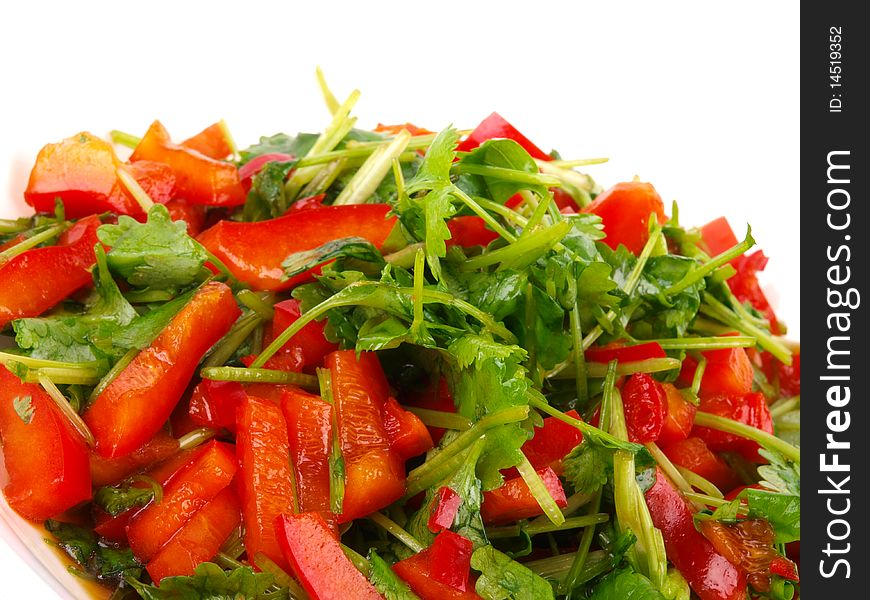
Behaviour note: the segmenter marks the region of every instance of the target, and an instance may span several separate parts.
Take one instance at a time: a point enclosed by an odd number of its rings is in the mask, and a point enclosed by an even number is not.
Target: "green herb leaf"
[[[105,486],[98,488],[94,494],[93,503],[114,517],[133,508],[146,505],[154,498],[160,485],[152,480],[152,487],[136,487],[132,485],[116,486]]]
[[[666,600],[664,596],[659,592],[648,578],[629,569],[625,569],[608,574],[595,588],[589,600]]]
[[[465,164],[482,165],[533,174],[538,174],[539,169],[533,158],[516,141],[508,139],[494,139],[486,141],[477,148],[462,157],[459,162],[460,171]],[[519,191],[525,189],[532,190],[541,198],[549,198],[546,186],[515,181],[493,175],[475,175],[482,179],[490,196],[495,202],[503,203]]]
[[[296,160],[281,162],[275,161],[266,163],[261,170],[252,177],[251,184],[242,213],[244,221],[260,221],[280,217],[285,213],[289,205],[286,195],[285,184],[288,175],[296,165]]]
[[[383,257],[378,249],[370,242],[363,238],[351,236],[330,241],[316,248],[310,250],[297,252],[285,258],[281,265],[284,270],[282,280],[286,280],[332,260],[340,258],[349,258],[375,264],[379,270],[385,265]]]
[[[387,600],[419,600],[419,598],[409,587],[406,583],[397,576],[386,562],[374,550],[370,550],[367,558],[370,564],[371,568],[369,579],[381,595]]]
[[[280,153],[291,155],[298,159],[306,156],[318,138],[320,134],[300,133],[295,136],[291,136],[283,133],[279,133],[272,136],[262,136],[258,143],[240,151],[240,166],[259,156],[267,154]]]
[[[481,575],[475,586],[476,593],[486,600],[545,600],[554,598],[554,592],[549,583],[526,567],[489,545],[476,549],[471,558],[471,566],[476,570],[480,571]]]
[[[213,563],[201,563],[196,568],[193,576],[180,576],[164,578],[160,583],[160,587],[144,584],[130,577],[125,578],[126,582],[137,591],[144,600],[204,600],[276,600],[289,598],[286,589],[276,592],[268,592],[273,583],[274,577],[270,573],[256,572],[251,567],[239,567],[231,571],[225,571]]]
[[[595,444],[587,443],[585,441],[576,447],[564,458],[562,463],[565,477],[571,482],[576,492],[590,494],[601,488],[613,475],[613,450]]]
[[[44,524],[45,528],[54,538],[54,542],[62,549],[81,567],[90,575],[102,581],[116,581],[125,577],[137,578],[140,574],[142,566],[135,558],[129,548],[119,549],[108,547],[99,543],[93,531],[81,526],[48,519]]]
[[[749,488],[740,494],[746,499],[749,507],[750,516],[754,518],[765,518],[773,526],[775,534],[775,544],[786,543],[800,540],[800,495],[783,494]]]

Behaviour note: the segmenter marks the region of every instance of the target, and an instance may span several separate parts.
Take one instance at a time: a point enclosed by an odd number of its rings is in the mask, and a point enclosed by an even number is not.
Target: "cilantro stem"
[[[791,365],[792,359],[792,354],[788,347],[778,340],[774,336],[755,325],[740,317],[710,294],[705,292],[703,296],[703,302],[700,307],[700,312],[732,327],[745,334],[756,338],[758,345],[767,350],[784,364]]]
[[[413,281],[413,286],[414,292],[412,296],[413,306],[413,319],[409,330],[417,337],[417,334],[424,325],[424,311],[423,296],[425,281],[425,250],[421,248],[416,251],[414,264]]]
[[[17,256],[49,240],[62,232],[68,227],[68,223],[61,223],[48,228],[27,238],[16,244],[0,252],[0,265]]]
[[[570,600],[572,596],[573,590],[579,583],[580,576],[583,571],[589,556],[589,552],[596,528],[594,524],[585,528],[581,537],[577,552],[575,553],[566,577],[560,584],[559,589],[559,594],[567,594],[566,599]],[[593,499],[588,508],[587,515],[597,514],[600,509],[602,492],[600,488],[594,494]]]
[[[132,134],[116,130],[111,130],[109,133],[109,137],[114,144],[124,146],[131,149],[135,149],[141,141],[141,138]]]
[[[273,304],[267,300],[272,294],[259,294],[247,289],[239,291],[236,295],[238,301],[259,315],[262,320],[267,321],[271,321],[274,316]]]
[[[371,564],[367,559],[357,552],[344,544],[340,544],[344,553],[358,571],[368,578],[371,573]]]
[[[581,548],[577,552],[567,553],[548,558],[531,561],[523,564],[528,568],[545,579],[553,580],[559,583],[559,594],[566,593],[562,589],[566,587],[567,576],[572,565],[580,553]],[[590,552],[586,552],[579,572],[572,586],[574,588],[588,581],[613,569],[611,561],[606,552],[602,550],[598,550]]]
[[[581,406],[585,406],[588,401],[588,375],[585,357],[582,345],[583,340],[579,308],[579,304],[575,302],[569,315],[569,323],[572,335],[572,349],[574,368],[575,388],[578,402]]]
[[[609,157],[600,157],[598,158],[577,159],[565,160],[559,160],[545,161],[538,159],[534,159],[538,162],[550,165],[564,169],[571,169],[576,167],[603,164],[609,162]]]
[[[310,389],[318,389],[318,384],[316,376],[299,373],[272,369],[218,366],[201,368],[200,374],[201,378],[217,381],[233,381],[243,383],[271,383],[296,385]]]
[[[39,383],[50,397],[61,412],[90,448],[94,447],[96,442],[92,433],[80,416],[75,411],[62,393],[56,386],[53,381],[43,374],[39,374],[38,379]]]
[[[524,481],[543,512],[554,525],[558,527],[565,523],[565,517],[561,511],[547,488],[540,475],[531,464],[526,456],[520,452],[522,456],[520,463],[516,465],[517,470]]]
[[[716,508],[727,505],[731,502],[721,498],[695,492],[688,492],[683,494],[688,499],[699,504]],[[748,514],[746,507],[741,506],[738,510],[738,514]]]
[[[675,466],[676,469],[684,479],[691,487],[696,488],[711,496],[719,498],[725,498],[722,493],[712,482],[688,469],[680,466]],[[689,493],[694,490],[688,489]]]
[[[362,204],[371,196],[380,184],[390,169],[392,162],[400,156],[407,146],[411,138],[411,134],[406,130],[402,130],[386,145],[378,147],[368,158],[334,200],[333,205],[343,205]]]
[[[104,361],[94,361],[79,363],[57,361],[45,359],[38,359],[23,355],[14,354],[0,351],[0,364],[7,367],[14,372],[14,366],[21,365],[30,369],[49,369],[49,372],[62,372],[81,379],[89,379],[98,378],[100,373],[105,367]]]
[[[421,465],[408,473],[405,498],[409,498],[442,480],[463,461],[463,453],[488,431],[499,426],[524,420],[528,417],[529,406],[511,406],[486,415],[473,424],[471,428],[459,434],[452,441]]]
[[[717,322],[698,315],[695,319],[692,325],[692,330],[697,333],[701,333],[716,336],[722,336],[731,333],[735,333],[735,329],[721,324]]]
[[[650,340],[656,342],[665,350],[695,350],[700,351],[730,348],[750,348],[756,346],[756,338],[748,336],[710,336],[708,337],[697,337],[673,338]]]
[[[451,170],[461,173],[473,174],[496,179],[531,185],[541,185],[547,187],[556,187],[561,186],[561,180],[556,177],[539,173],[532,173],[515,169],[480,164],[456,162]]]
[[[123,293],[124,298],[133,304],[158,303],[168,302],[176,296],[172,292],[165,290],[142,289],[140,290],[131,290]]]
[[[317,153],[311,152],[297,162],[297,167],[304,167],[320,165],[342,159],[350,160],[360,158],[364,159],[373,153],[378,147],[389,144],[392,140],[393,136],[377,141],[355,143],[343,149]],[[435,138],[436,134],[413,136],[407,145],[406,150],[419,150],[427,148]]]
[[[693,378],[691,388],[691,392],[695,398],[698,398],[701,384],[703,380],[703,375],[706,369],[707,363],[707,358],[702,355],[698,358],[698,363]]]
[[[239,156],[238,147],[231,133],[228,125],[224,119],[220,119],[218,122],[218,126],[222,133],[229,149],[233,160],[238,162]]]
[[[187,450],[197,447],[215,436],[217,432],[213,429],[207,428],[199,428],[193,430],[178,438],[179,451]]]
[[[343,513],[343,501],[345,493],[345,483],[346,473],[345,464],[340,442],[337,415],[332,387],[332,379],[331,370],[324,368],[316,368],[321,398],[333,408],[330,413],[331,429],[331,445],[328,463],[330,483],[329,488],[330,510],[337,515]]]
[[[496,220],[492,216],[481,204],[483,199],[478,198],[474,199],[469,196],[457,186],[453,186],[451,193],[462,202],[479,217],[483,219],[487,226],[498,234],[502,238],[511,243],[517,241],[517,236],[506,229]],[[495,203],[491,203],[497,206],[502,206]]]
[[[144,190],[135,178],[125,169],[123,165],[119,165],[116,169],[116,175],[118,179],[137,203],[143,212],[147,213],[154,204],[148,193]]]
[[[587,206],[591,201],[591,193],[596,191],[596,186],[592,178],[585,174],[574,171],[571,162],[582,162],[580,161],[568,161],[568,165],[563,161],[544,161],[536,158],[536,163],[542,172],[558,178],[561,182],[563,189],[572,196],[581,208]],[[592,159],[604,162],[608,159]]]
[[[435,427],[460,431],[465,431],[471,428],[473,424],[471,420],[459,414],[448,412],[402,405],[404,409],[418,416],[424,424],[430,427]]]
[[[549,251],[567,235],[574,226],[568,221],[564,221],[537,231],[525,237],[521,237],[509,245],[480,255],[467,260],[460,265],[460,269],[464,271],[472,271],[498,263],[509,263],[513,267],[519,259],[524,265],[532,262],[544,252]]]
[[[769,410],[772,418],[775,420],[792,411],[800,407],[800,395],[789,398],[780,400],[770,406]]]
[[[742,255],[754,245],[755,241],[751,234],[751,228],[747,226],[747,232],[744,240],[713,258],[702,265],[687,272],[680,281],[664,290],[664,296],[672,296],[681,292],[699,281],[719,267]]]
[[[629,375],[636,373],[652,373],[669,371],[680,368],[681,362],[678,358],[652,358],[643,360],[622,362],[618,363],[616,370],[617,376]],[[607,372],[607,365],[603,363],[591,362],[586,363],[588,377],[597,378],[605,377]]]
[[[691,486],[677,466],[675,466],[661,450],[655,442],[644,443],[644,445],[650,453],[655,461],[664,472],[676,485],[679,490],[685,493],[693,491]]]
[[[591,525],[595,525],[607,522],[609,519],[609,515],[605,513],[594,513],[592,514],[565,519],[561,525],[555,525],[551,523],[535,524],[531,523],[525,524],[520,523],[508,526],[489,528],[485,531],[488,539],[501,539],[519,536],[522,532],[532,536],[545,533],[581,528]]]
[[[222,365],[227,362],[244,342],[263,321],[259,314],[255,312],[251,312],[237,320],[226,334],[211,349],[202,363],[203,367],[217,367]]]
[[[567,498],[567,503],[562,512],[566,517],[574,513],[582,507],[585,506],[591,502],[593,498],[593,494],[588,494],[580,492],[577,492]],[[544,514],[529,521],[529,526],[549,525],[550,521]]]
[[[48,367],[29,371],[22,380],[32,383],[40,381],[40,377],[44,377],[56,384],[85,385],[95,385],[99,380],[99,375],[85,375],[78,371],[61,368],[53,368]]]
[[[315,196],[325,192],[345,169],[351,167],[350,161],[345,158],[340,158],[327,164],[315,174],[311,181],[306,184],[299,194],[299,198],[305,198]]]
[[[704,412],[698,411],[695,417],[695,424],[701,426],[736,435],[756,442],[766,449],[777,452],[796,463],[800,464],[800,449],[777,437],[759,429],[732,419]]]
[[[366,517],[392,535],[416,553],[420,552],[427,547],[391,519],[380,512],[374,512]]]
[[[320,66],[317,66],[315,71],[318,84],[325,103],[331,115],[335,115],[340,108],[340,104],[328,86]]]
[[[387,255],[384,258],[385,262],[395,266],[406,268],[412,267],[418,250],[424,248],[425,244],[424,242],[421,242],[409,245],[402,249]]]

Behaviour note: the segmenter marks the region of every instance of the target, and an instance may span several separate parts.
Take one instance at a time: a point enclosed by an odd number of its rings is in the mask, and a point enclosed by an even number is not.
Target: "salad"
[[[585,173],[601,159],[569,160],[542,150],[495,112],[473,129],[431,131],[408,124],[361,130],[351,112],[359,92],[340,104],[319,78],[332,119],[322,133],[275,134],[239,151],[222,121],[179,143],[156,120],[141,138],[114,130],[107,141],[86,132],[46,145],[38,155],[24,196],[34,215],[0,222],[0,426],[7,503],[23,518],[44,526],[47,540],[68,555],[72,572],[101,584],[110,598],[405,599],[791,599],[799,593],[800,487],[800,353],[766,299],[756,278],[767,262],[748,229],[741,240],[723,218],[696,229],[680,223],[677,203],[667,208],[652,184],[634,180],[603,188]]]

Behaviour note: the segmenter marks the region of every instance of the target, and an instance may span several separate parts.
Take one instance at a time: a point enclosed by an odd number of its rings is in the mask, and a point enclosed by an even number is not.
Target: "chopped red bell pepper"
[[[702,353],[707,362],[702,378],[699,393],[700,397],[718,394],[746,394],[751,391],[754,373],[751,361],[743,348],[725,348],[727,349],[709,350]],[[682,384],[688,386],[692,383],[697,365],[697,361],[688,355],[683,361],[679,379]]]
[[[770,566],[770,573],[791,581],[798,582],[800,581],[797,565],[792,561],[784,557],[779,557],[772,560]]]
[[[438,533],[446,529],[450,529],[463,502],[462,497],[449,487],[444,486],[439,489],[428,520],[427,525],[428,529],[434,533]]]
[[[430,385],[421,390],[411,392],[403,398],[403,402],[410,406],[432,410],[454,413],[456,412],[456,407],[446,379],[441,377],[436,384]],[[433,440],[433,444],[438,444],[446,430],[442,428],[432,427],[427,427]]]
[[[397,454],[403,461],[426,452],[434,446],[431,436],[425,425],[417,415],[402,408],[394,398],[389,397],[384,406],[384,427],[388,437],[391,450]]]
[[[272,357],[277,359],[284,355],[284,363],[295,368],[287,369],[294,371],[312,371],[314,367],[321,366],[326,355],[338,349],[338,345],[327,340],[324,333],[326,320],[309,322],[282,347],[278,354]],[[279,335],[299,319],[301,315],[301,303],[294,298],[274,304],[274,317],[272,323],[271,335],[273,339]]]
[[[481,516],[485,524],[503,524],[540,515],[544,512],[521,476],[508,480],[500,487],[494,490],[483,493],[483,500],[481,508]],[[567,506],[567,499],[562,485],[553,469],[549,467],[537,470],[543,481],[547,490],[560,508]]]
[[[708,223],[700,228],[702,239],[710,256],[716,256],[735,246],[739,242],[725,216],[716,219]]]
[[[724,493],[738,486],[742,483],[736,472],[723,460],[711,451],[703,440],[697,437],[691,437],[662,447],[664,454],[675,464],[691,471],[711,482]]]
[[[431,547],[393,565],[392,569],[399,577],[407,583],[414,593],[418,595],[422,600],[481,600],[479,596],[472,590],[461,590],[436,580],[432,575],[433,561]]]
[[[154,121],[132,154],[131,161],[148,160],[165,163],[171,167],[176,179],[176,191],[178,196],[192,203],[216,206],[237,206],[245,203],[246,193],[242,186],[237,168],[234,164],[213,159],[189,148],[172,143],[168,133],[159,121]]]
[[[126,530],[130,518],[135,511],[127,511],[114,517],[100,509],[95,507],[94,510],[94,531],[100,537],[112,543],[122,545],[128,545]]]
[[[195,135],[181,143],[181,146],[194,150],[210,158],[219,160],[227,158],[233,152],[223,126],[219,121],[211,125]]]
[[[430,557],[430,576],[437,581],[464,592],[468,590],[468,585],[471,556],[473,549],[473,543],[468,539],[447,529],[438,534],[429,549]]]
[[[220,492],[191,517],[189,521],[167,542],[147,564],[146,569],[154,582],[159,583],[163,578],[173,576],[191,576],[200,563],[208,561],[218,553],[222,544],[239,524],[241,519],[240,505],[234,486],[228,486]]]
[[[761,353],[761,358],[763,369],[770,382],[778,384],[781,397],[791,397],[800,395],[800,352],[792,354],[792,365],[785,365],[766,351]]]
[[[150,439],[164,424],[184,392],[202,357],[230,328],[240,313],[231,290],[224,283],[212,282],[201,287],[151,344],[134,358],[97,397],[82,416],[96,438],[96,451],[103,457],[115,457],[130,453]]]
[[[51,308],[76,291],[92,282],[90,269],[96,261],[94,247],[98,242],[96,231],[101,222],[95,215],[81,219],[60,235],[57,245],[28,250],[0,264],[0,329],[14,319],[37,316]]]
[[[662,384],[667,402],[666,417],[657,441],[658,445],[668,445],[686,439],[690,434],[693,427],[697,407],[686,399],[682,392],[672,384],[667,383]]]
[[[387,125],[379,123],[373,131],[380,133],[384,133],[393,135],[405,130],[406,130],[413,136],[427,135],[435,133],[427,129],[419,127],[413,124],[408,123],[393,125]]]
[[[547,161],[553,160],[551,156],[545,153],[496,112],[494,112],[486,118],[457,146],[456,150],[460,152],[468,152],[476,148],[488,140],[493,139],[504,138],[513,140],[521,146],[534,158]]]
[[[10,507],[27,520],[41,521],[55,516],[91,497],[91,485],[86,444],[57,406],[54,401],[39,385],[24,383],[0,364],[0,438],[3,442],[2,455],[8,477],[2,491]]]
[[[533,437],[524,443],[521,449],[523,453],[536,470],[548,467],[552,468],[555,473],[560,474],[562,469],[561,464],[562,459],[578,445],[582,442],[582,434],[577,428],[554,417],[543,418],[543,426],[535,429]],[[580,415],[572,409],[565,414],[581,421]],[[511,477],[517,472],[513,469],[509,471]]]
[[[176,454],[179,449],[178,441],[169,434],[165,429],[161,429],[153,437],[132,453],[116,458],[104,458],[93,452],[89,453],[90,472],[93,486],[97,487],[114,484],[145,468],[158,463]]]
[[[345,466],[345,489],[342,514],[338,516],[338,522],[343,523],[365,516],[390,504],[402,496],[405,488],[405,476],[404,461],[391,449],[384,425],[383,408],[389,394],[389,387],[375,352],[361,352],[358,358],[354,350],[335,351],[326,357],[326,364],[332,375],[332,387],[338,426],[338,433]]]
[[[602,241],[614,250],[622,243],[631,253],[640,254],[649,237],[649,218],[651,213],[655,213],[660,224],[665,222],[664,206],[660,196],[651,184],[639,182],[624,182],[617,184],[596,197],[594,201],[582,209],[582,212],[595,214],[601,217],[606,236]]]
[[[746,394],[724,394],[702,397],[699,410],[731,419],[757,428],[773,435],[773,421],[764,395],[758,392]],[[692,430],[692,435],[703,439],[711,450],[720,452],[733,451],[738,453],[748,460],[757,463],[765,461],[758,453],[760,447],[757,442],[735,435],[704,427],[696,427]]]
[[[311,512],[292,515],[281,515],[276,522],[277,536],[287,562],[309,596],[313,600],[384,600],[375,588],[344,554],[340,544],[320,514]]]
[[[150,504],[131,518],[127,530],[130,546],[134,554],[140,561],[149,562],[157,553],[190,519],[199,510],[230,484],[238,468],[233,446],[224,443],[212,441],[168,479],[164,486],[162,502]]]
[[[236,453],[239,461],[239,487],[245,522],[245,544],[248,555],[254,557],[259,551],[283,568],[287,567],[277,541],[274,524],[279,514],[295,512],[295,496],[287,427],[281,410],[274,402],[253,397],[248,397],[238,406],[237,419]]]
[[[204,230],[206,216],[205,207],[201,205],[192,204],[182,199],[171,199],[165,204],[172,221],[184,221],[187,226],[187,232],[192,238],[197,236]]]
[[[329,460],[332,444],[332,406],[319,397],[300,390],[292,389],[284,392],[281,401],[281,407],[288,429],[291,462],[294,468],[299,509],[300,512],[324,511],[330,511],[330,483]]]
[[[153,161],[142,160],[137,162],[123,165],[123,169],[133,176],[136,181],[154,203],[166,204],[174,197],[175,185],[175,176],[171,168],[166,164]],[[144,221],[145,213],[137,203],[134,212],[122,213],[134,215]]]
[[[245,390],[241,384],[237,382],[216,381],[204,379],[193,389],[189,405],[189,414],[192,420],[202,427],[207,427],[217,429],[226,429],[232,433],[236,433],[236,420],[237,410],[247,397]]]
[[[661,469],[656,468],[656,483],[644,494],[653,523],[662,533],[669,559],[680,572],[701,600],[742,600],[746,598],[746,575],[727,559],[716,551],[711,542],[696,530],[692,511],[683,497],[667,478]]]
[[[631,345],[624,345],[618,341],[610,344],[590,348],[584,352],[586,361],[606,364],[613,360],[619,361],[620,363],[641,361],[656,358],[666,358],[666,354],[658,342],[649,342]]]
[[[626,424],[630,441],[640,443],[655,442],[661,434],[667,414],[668,406],[667,396],[661,384],[648,374],[644,373],[635,373],[629,377],[622,389],[622,395]]]
[[[325,198],[325,194],[320,194],[308,197],[297,200],[292,203],[286,214],[322,208],[324,207],[323,202]]]
[[[224,220],[199,235],[199,241],[225,264],[236,278],[255,289],[277,291],[289,289],[311,278],[310,273],[303,273],[283,282],[281,263],[291,254],[316,248],[329,241],[348,236],[362,237],[380,248],[394,228],[396,217],[386,217],[391,208],[387,205],[369,204],[367,205],[329,206],[316,210],[290,214],[266,221],[247,223]]]
[[[482,218],[475,216],[461,216],[450,219],[447,223],[451,236],[446,242],[448,247],[456,245],[463,247],[480,246],[486,246],[491,242],[499,238],[499,234],[486,227],[486,225]]]

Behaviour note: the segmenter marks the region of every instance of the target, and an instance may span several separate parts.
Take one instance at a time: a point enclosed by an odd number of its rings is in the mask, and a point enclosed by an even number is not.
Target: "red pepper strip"
[[[293,364],[299,365],[294,371],[306,370],[311,371],[314,367],[322,365],[326,355],[338,349],[338,345],[327,340],[324,333],[326,321],[313,321],[307,324],[286,343],[278,354],[287,354]],[[271,334],[273,339],[279,335],[299,319],[301,315],[301,309],[300,302],[295,299],[289,299],[275,304]]]
[[[481,600],[479,596],[472,590],[463,591],[438,581],[432,577],[432,564],[431,547],[408,558],[396,563],[392,568],[395,573],[410,586],[413,592],[423,600]]]
[[[199,510],[230,484],[238,468],[233,447],[224,443],[212,441],[187,464],[171,477],[164,487],[162,502],[152,503],[131,518],[127,531],[130,546],[135,556],[142,562],[149,562],[157,553],[182,527]]]
[[[452,526],[459,509],[463,503],[463,499],[452,489],[446,486],[442,486],[438,491],[437,496],[427,523],[428,529],[434,533],[438,533],[446,529],[450,529]]]
[[[246,163],[239,168],[239,176],[243,183],[249,184],[249,180],[260,171],[270,162],[286,162],[294,160],[294,156],[283,153],[269,153],[257,156]]]
[[[113,543],[121,545],[127,545],[126,528],[134,511],[127,511],[114,517],[98,508],[94,508],[94,521],[95,525],[94,530],[98,536]]]
[[[135,473],[170,457],[178,452],[179,448],[177,440],[164,429],[160,429],[153,437],[132,453],[121,457],[106,459],[94,453],[89,453],[90,472],[93,486],[98,487],[117,483]]]
[[[771,574],[777,575],[785,579],[797,582],[800,582],[797,566],[794,562],[784,557],[780,557],[773,560],[770,565],[770,570]]]
[[[332,444],[332,407],[318,396],[296,389],[284,391],[281,401],[281,408],[287,424],[289,439],[290,461],[294,467],[299,508],[300,512],[322,511],[327,513],[330,509],[330,485],[329,460]]]
[[[181,146],[194,150],[210,158],[219,160],[227,158],[232,152],[230,145],[223,127],[220,123],[214,123],[203,130],[194,136],[182,142]]]
[[[285,562],[276,538],[274,523],[279,514],[295,512],[295,498],[287,428],[281,409],[273,402],[253,397],[247,397],[238,408],[237,421],[236,453],[240,464],[239,486],[245,521],[245,543],[247,554],[252,557],[261,552],[284,569],[288,566]]]
[[[134,163],[126,164],[122,167],[131,174],[153,202],[162,204],[166,204],[174,197],[175,183],[175,176],[171,168],[164,163],[142,160]],[[144,221],[145,213],[139,208],[133,213],[129,213]]]
[[[226,429],[232,433],[236,433],[236,420],[237,410],[247,397],[245,390],[239,382],[230,382],[214,381],[205,379],[194,388],[190,399],[189,408],[189,414],[192,420],[200,426],[218,429]]]
[[[702,353],[707,362],[701,382],[699,393],[702,397],[719,394],[746,394],[751,392],[754,372],[751,362],[744,348],[725,348],[727,349],[709,350]],[[688,355],[684,360],[679,377],[679,381],[686,386],[691,385],[698,362]]]
[[[645,497],[654,525],[661,530],[669,559],[680,572],[701,600],[743,600],[746,596],[746,578],[744,573],[715,550],[713,546],[694,526],[693,514],[682,495],[677,491],[661,470],[656,468],[656,483],[646,492]]]
[[[55,199],[60,198],[64,203],[66,218],[76,218],[107,212],[130,215],[142,213],[141,208],[125,190],[117,177],[116,170],[121,163],[110,144],[87,132],[82,132],[58,143],[45,145],[39,153],[24,194],[25,200],[37,212],[50,213],[54,211]]]
[[[192,203],[216,206],[237,206],[245,203],[246,193],[241,183],[236,165],[210,158],[194,150],[172,143],[168,133],[159,121],[154,121],[131,156],[131,162],[142,160],[151,160],[169,165],[175,175],[177,195]]]
[[[460,152],[468,152],[476,148],[488,140],[499,138],[512,139],[525,149],[533,158],[549,161],[553,158],[545,153],[496,112],[493,112],[478,125],[467,138],[458,145],[456,150]]]
[[[418,416],[402,408],[394,398],[389,397],[384,406],[384,426],[389,440],[390,448],[403,461],[426,452],[434,446],[431,436],[425,425]]]
[[[724,493],[738,486],[742,483],[736,472],[723,460],[709,449],[703,439],[695,437],[688,438],[662,447],[662,452],[676,465],[687,469],[708,480]]]
[[[576,428],[554,417],[548,417],[543,420],[543,427],[534,429],[534,436],[523,444],[521,450],[535,469],[552,468],[556,474],[561,474],[562,469],[561,461],[569,452],[582,442],[582,433]],[[502,472],[506,477],[511,478],[518,476],[516,469],[512,468]],[[577,411],[572,409],[565,414],[579,420],[583,420]]]
[[[149,347],[138,354],[99,395],[82,416],[96,438],[96,451],[103,457],[115,457],[130,453],[149,439],[163,426],[184,392],[202,357],[230,328],[240,313],[231,290],[223,283],[211,282],[199,289],[188,304],[180,310]]]
[[[286,214],[315,209],[323,208],[323,201],[325,197],[325,194],[320,194],[300,199],[292,203]]]
[[[299,581],[312,600],[384,600],[368,580],[360,573],[347,557],[327,524],[318,513],[303,513],[295,515],[281,515],[276,521],[277,536],[285,557]]]
[[[723,216],[712,221],[701,227],[701,236],[707,251],[710,256],[716,256],[738,244],[738,240],[735,235],[726,218]],[[732,265],[735,262],[731,261]]]
[[[622,389],[622,396],[624,405],[626,424],[630,441],[638,443],[654,442],[659,438],[667,415],[668,401],[664,390],[661,384],[648,374],[644,373],[635,373],[628,378]]]
[[[394,135],[404,130],[406,130],[413,136],[427,135],[435,133],[427,129],[418,127],[410,123],[391,125],[387,125],[379,123],[373,131],[380,133],[385,133]]]
[[[187,231],[188,235],[195,237],[199,235],[204,228],[206,215],[204,206],[192,204],[182,199],[172,199],[165,203],[172,221],[184,221],[187,226]]]
[[[665,223],[664,206],[660,196],[651,184],[639,182],[625,182],[617,184],[601,194],[591,203],[582,209],[582,212],[595,214],[601,217],[606,236],[602,241],[615,250],[622,243],[632,254],[640,254],[649,237],[649,215],[655,213],[659,223]]]
[[[192,576],[196,568],[200,563],[208,561],[218,553],[222,544],[239,524],[241,518],[239,501],[233,486],[228,486],[197,512],[191,518],[178,532],[147,564],[146,569],[154,582],[159,583],[163,578],[173,576]]]
[[[692,430],[697,409],[695,405],[688,401],[683,395],[673,384],[666,383],[661,385],[664,390],[667,403],[666,417],[660,433],[656,442],[661,445],[671,444],[686,439]]]
[[[471,555],[473,551],[473,543],[468,539],[449,530],[444,530],[438,534],[429,549],[430,559],[430,574],[433,579],[464,592],[468,589]]]
[[[665,358],[667,355],[658,342],[649,342],[632,345],[624,345],[618,341],[604,346],[592,347],[584,352],[586,361],[606,364],[613,360],[617,360],[620,362],[633,362],[656,358]]]
[[[92,282],[90,268],[95,262],[94,246],[99,242],[95,233],[101,222],[95,215],[81,219],[59,237],[57,245],[28,250],[0,264],[0,329],[14,319],[38,316],[54,306],[79,289]]]
[[[773,435],[773,421],[764,395],[758,392],[741,395],[719,395],[702,397],[699,409],[705,412],[725,417],[757,428]],[[737,452],[749,461],[759,463],[766,461],[757,453],[760,448],[757,442],[735,435],[703,427],[695,427],[691,434],[704,440],[711,450],[720,452],[729,451]]]
[[[456,407],[448,385],[446,379],[440,378],[436,385],[431,385],[422,390],[409,393],[402,401],[409,406],[452,413],[456,413]],[[445,432],[445,428],[427,427],[430,433],[434,444],[438,444]]]
[[[481,516],[485,524],[502,524],[541,515],[543,511],[526,483],[520,476],[506,481],[502,486],[494,490],[483,493],[483,502],[481,508]],[[543,481],[547,490],[560,508],[567,506],[567,499],[562,485],[553,469],[549,467],[537,470]]]
[[[88,453],[85,443],[56,405],[53,399],[38,385],[24,383],[0,364],[0,437],[3,441],[2,454],[8,478],[2,491],[10,507],[27,520],[41,521],[53,517],[91,497],[91,483],[88,465]]]
[[[286,290],[312,278],[309,273],[301,274],[282,282],[283,271],[281,264],[285,258],[294,253],[314,249],[329,241],[350,236],[362,237],[379,247],[385,242],[396,222],[395,217],[386,218],[390,208],[386,205],[369,204],[367,205],[329,206],[317,210],[292,213],[270,220],[252,223],[245,223],[223,220],[200,235],[199,241],[225,264],[236,278],[255,289],[277,291]]]
[[[463,247],[480,246],[486,246],[491,242],[499,238],[499,234],[486,227],[486,225],[482,218],[475,216],[461,216],[450,219],[447,223],[451,236],[446,242],[448,247],[456,245]]]
[[[791,397],[800,395],[800,354],[799,352],[792,355],[792,365],[785,365],[778,360],[766,351],[761,353],[761,358],[763,369],[770,382],[778,382],[781,397]]]
[[[388,396],[389,388],[377,357],[374,352],[361,352],[358,359],[354,350],[332,352],[326,359],[326,365],[331,370],[334,404],[337,415],[338,433],[345,466],[345,489],[342,514],[338,516],[338,522],[343,523],[362,517],[387,506],[402,496],[405,488],[405,472],[403,460],[390,449],[389,439],[384,427],[383,408]]]

